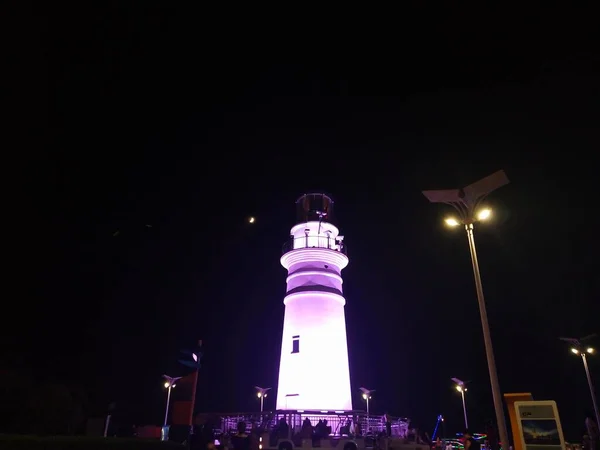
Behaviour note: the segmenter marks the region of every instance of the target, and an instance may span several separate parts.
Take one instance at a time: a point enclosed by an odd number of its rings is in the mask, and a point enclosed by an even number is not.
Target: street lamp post
[[[166,381],[165,380],[164,386],[167,390],[167,398],[165,414],[164,420],[163,427],[167,426],[168,419],[168,415],[170,404],[171,392],[172,388],[175,388],[177,381],[183,377],[171,377],[167,375],[163,375],[163,377]]]
[[[485,347],[497,424],[500,438],[503,448],[508,449],[509,445],[508,435],[504,413],[501,392],[499,384],[491,336],[488,320],[473,232],[473,224],[478,221],[486,220],[491,214],[491,210],[483,207],[483,200],[493,191],[509,183],[505,172],[501,170],[461,189],[423,191],[423,193],[431,203],[442,203],[452,206],[459,216],[446,219],[446,225],[453,226],[464,225],[467,234],[472,263]]]
[[[593,384],[587,360],[587,355],[591,355],[595,353],[595,349],[592,347],[585,344],[585,343],[597,335],[594,334],[580,339],[570,338],[559,338],[564,341],[568,342],[572,345],[571,349],[572,353],[580,355],[584,366],[592,400],[596,422],[598,424],[600,424],[600,415]]]
[[[267,391],[271,389],[272,388],[263,388],[258,386],[254,386],[257,391],[257,396],[260,400],[260,409],[261,413],[263,412],[264,408],[264,400],[267,396]]]
[[[462,399],[463,411],[464,415],[465,429],[468,429],[468,422],[466,404],[465,398],[465,394],[467,390],[466,385],[466,383],[461,380],[457,378],[452,378],[452,379],[456,384],[456,389],[461,393]]]
[[[370,428],[370,416],[369,401],[371,398],[371,394],[376,391],[374,389],[370,390],[363,387],[360,388],[360,389],[362,393],[362,397],[366,402],[367,422],[367,429],[366,431],[368,432]]]

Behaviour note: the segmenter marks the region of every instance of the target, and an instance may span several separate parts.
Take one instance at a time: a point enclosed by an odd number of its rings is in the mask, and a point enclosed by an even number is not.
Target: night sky
[[[590,13],[582,10],[490,11],[460,10],[379,11],[371,18],[352,19],[320,12],[230,11],[121,7],[109,1],[97,9],[33,9],[24,2],[17,7],[11,42],[7,131],[5,173],[4,243],[9,279],[4,286],[3,368],[84,387],[90,397],[90,412],[100,416],[112,400],[137,423],[159,423],[164,406],[161,374],[180,375],[179,350],[204,339],[204,355],[198,399],[202,411],[257,411],[253,385],[277,387],[286,274],[279,262],[281,247],[295,222],[295,200],[304,192],[323,191],[335,198],[335,217],[348,246],[350,265],[343,271],[354,408],[363,408],[358,387],[375,388],[371,412],[408,416],[431,433],[438,414],[445,414],[449,431],[462,428],[462,405],[450,377],[471,380],[466,402],[474,430],[494,416],[469,253],[464,230],[444,228],[445,207],[429,204],[421,190],[463,186],[502,168],[512,182],[489,197],[495,218],[475,230],[502,392],[532,392],[535,399],[557,400],[567,438],[579,440],[591,400],[582,364],[557,337],[585,335],[599,331],[597,157],[599,145],[600,58]],[[600,386],[600,360],[590,359],[594,381]]]

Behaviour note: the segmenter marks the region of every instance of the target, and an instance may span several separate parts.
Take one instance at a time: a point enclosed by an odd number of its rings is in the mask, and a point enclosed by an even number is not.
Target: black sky
[[[591,15],[585,10],[447,10],[382,11],[361,20],[315,14],[251,11],[225,14],[202,10],[123,6],[109,2],[98,8],[38,10],[20,2],[10,33],[6,176],[8,187],[5,245],[10,277],[2,297],[12,320],[6,326],[4,367],[85,386],[97,413],[114,399],[139,422],[159,422],[164,402],[159,376],[178,373],[178,350],[204,338],[205,354],[199,398],[202,410],[251,410],[258,407],[251,386],[276,386],[285,284],[279,253],[295,218],[294,200],[305,191],[323,190],[335,197],[338,222],[349,248],[351,263],[344,273],[349,346],[356,407],[360,406],[358,386],[376,388],[372,411],[410,416],[425,429],[433,428],[437,414],[445,414],[450,428],[461,428],[461,404],[449,377],[473,380],[467,401],[473,424],[480,427],[493,413],[466,236],[441,225],[445,210],[427,203],[421,190],[464,185],[501,168],[512,181],[490,199],[496,213],[494,221],[477,229],[477,243],[503,392],[532,392],[535,398],[557,400],[568,437],[578,438],[590,398],[582,366],[557,339],[561,335],[578,336],[598,331],[597,224],[598,75],[600,67]],[[590,364],[595,381],[600,384],[600,364],[594,359]],[[252,227],[244,221],[250,214],[258,219]]]

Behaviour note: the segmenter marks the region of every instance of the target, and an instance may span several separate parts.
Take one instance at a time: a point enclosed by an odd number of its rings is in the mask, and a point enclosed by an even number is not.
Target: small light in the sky
[[[248,222],[251,224],[255,223],[255,217],[249,217]]]

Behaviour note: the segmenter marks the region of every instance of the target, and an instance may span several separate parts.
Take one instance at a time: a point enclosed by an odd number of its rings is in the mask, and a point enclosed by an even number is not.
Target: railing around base
[[[386,426],[383,416],[372,415],[368,416],[364,411],[341,411],[337,412],[311,411],[273,411],[275,412],[253,413],[223,414],[218,417],[219,423],[214,423],[215,431],[225,434],[237,432],[238,423],[244,422],[248,433],[258,429],[265,432],[271,432],[277,429],[283,419],[287,425],[291,436],[300,433],[307,418],[313,428],[321,421],[325,422],[330,437],[377,435],[381,433],[386,433]],[[409,419],[390,417],[392,437],[404,438],[408,435],[409,425]]]

